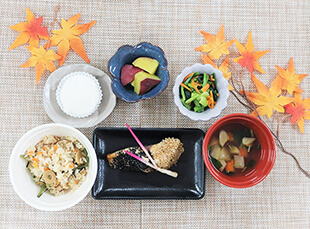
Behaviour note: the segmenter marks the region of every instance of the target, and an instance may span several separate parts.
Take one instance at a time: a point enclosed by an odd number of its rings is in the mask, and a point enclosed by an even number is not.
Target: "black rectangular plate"
[[[178,161],[176,166],[173,166],[169,169],[178,173],[178,177],[174,178],[158,172],[152,172],[147,174],[143,173],[138,173],[113,169],[109,165],[105,155],[130,146],[138,146],[138,145],[127,128],[98,128],[94,130],[93,139],[93,143],[98,159],[98,171],[95,183],[92,189],[92,195],[94,199],[199,199],[203,197],[205,192],[205,168],[202,155],[202,145],[204,136],[204,132],[199,129],[164,129],[132,128],[135,134],[145,146],[157,143],[167,137],[172,137],[179,138],[183,144],[185,150]]]

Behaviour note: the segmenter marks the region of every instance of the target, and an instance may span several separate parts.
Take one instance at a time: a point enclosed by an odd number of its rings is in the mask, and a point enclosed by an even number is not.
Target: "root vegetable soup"
[[[234,124],[228,124],[224,126],[218,130],[211,136],[208,147],[208,151],[210,160],[215,168],[220,171],[224,174],[235,177],[245,176],[251,173],[258,163],[260,159],[261,155],[261,145],[259,140],[252,129],[242,124],[232,123]]]

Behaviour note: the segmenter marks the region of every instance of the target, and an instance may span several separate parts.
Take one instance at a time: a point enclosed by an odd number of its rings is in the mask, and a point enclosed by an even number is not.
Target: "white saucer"
[[[77,64],[59,68],[51,74],[46,82],[43,95],[43,99],[45,111],[52,120],[57,123],[61,123],[69,125],[78,128],[85,128],[94,126],[104,120],[113,110],[116,104],[116,97],[112,91],[111,86],[111,80],[108,75],[99,69],[86,64]],[[103,98],[97,110],[91,115],[87,117],[83,118],[75,118],[68,115],[63,112],[60,108],[56,100],[56,90],[59,83],[63,77],[72,72],[76,72],[78,71],[86,72],[94,76],[98,80],[102,90],[103,94]]]

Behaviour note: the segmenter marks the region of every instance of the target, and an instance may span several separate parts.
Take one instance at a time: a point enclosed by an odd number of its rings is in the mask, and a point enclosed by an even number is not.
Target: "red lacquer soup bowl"
[[[259,183],[266,178],[266,177],[270,172],[275,162],[276,156],[276,149],[274,139],[270,131],[266,125],[261,121],[257,118],[251,115],[240,113],[236,113],[225,116],[214,123],[208,130],[204,139],[203,146],[203,154],[204,162],[207,168],[210,173],[216,180],[225,185],[230,187],[237,188],[245,188],[253,186]],[[237,176],[231,176],[224,173],[220,171],[212,164],[211,159],[209,155],[208,148],[209,142],[211,138],[216,133],[224,127],[235,124],[242,125],[247,127],[253,130],[260,143],[260,155],[258,160],[253,168],[250,172],[244,173]]]

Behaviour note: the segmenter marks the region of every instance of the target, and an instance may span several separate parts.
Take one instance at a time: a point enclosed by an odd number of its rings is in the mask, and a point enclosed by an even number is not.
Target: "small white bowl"
[[[219,115],[223,109],[227,107],[227,100],[229,96],[228,82],[223,76],[221,71],[208,64],[203,65],[197,63],[189,67],[185,68],[180,75],[177,76],[174,87],[173,86],[174,101],[176,105],[179,109],[182,114],[186,116],[195,121],[199,120],[206,121]],[[215,73],[217,84],[217,88],[220,95],[217,100],[215,105],[213,109],[208,109],[200,113],[188,110],[181,102],[179,92],[180,83],[182,83],[184,79],[188,74],[196,72],[211,74]]]
[[[97,159],[95,151],[91,143],[85,135],[84,135],[78,130],[68,125],[56,123],[46,124],[38,126],[25,133],[19,140],[15,146],[10,156],[9,169],[10,179],[15,191],[24,202],[31,206],[40,210],[53,211],[63,210],[73,206],[81,201],[90,191],[95,181],[97,173]],[[41,187],[32,180],[31,175],[26,168],[26,161],[19,156],[25,152],[29,146],[33,146],[42,139],[44,135],[72,136],[79,140],[86,149],[89,157],[89,163],[88,172],[84,181],[75,191],[69,191],[63,195],[58,196],[54,196],[47,192],[45,192],[40,198],[36,197]]]
[[[99,82],[95,77],[90,74],[86,72],[77,71],[69,74],[64,77],[60,82],[57,87],[56,92],[56,100],[62,111],[68,115],[77,118],[84,118],[89,116],[95,112],[98,108],[101,102],[102,98],[102,93],[101,88]]]
[[[44,107],[47,114],[53,122],[66,124],[72,126],[76,128],[85,128],[92,127],[96,125],[101,122],[109,116],[113,110],[116,104],[116,97],[112,91],[111,84],[111,80],[109,76],[104,72],[99,69],[92,66],[88,64],[76,64],[62,67],[61,67],[52,72],[47,80],[44,88],[43,99]],[[67,75],[71,73],[76,71],[85,72],[90,74],[95,77],[98,81],[100,85],[103,95],[101,102],[97,110],[92,114],[84,118],[76,118],[68,115],[62,111],[58,104],[56,100],[56,92],[58,85],[63,78]]]

